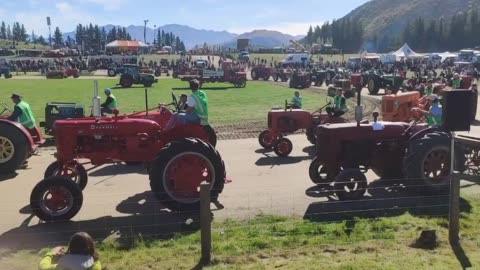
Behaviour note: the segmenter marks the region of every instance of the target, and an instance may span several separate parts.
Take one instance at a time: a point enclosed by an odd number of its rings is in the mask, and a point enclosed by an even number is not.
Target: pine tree
[[[7,40],[11,40],[12,38],[12,32],[9,24],[7,27],[7,33],[6,37],[7,35]]]
[[[32,29],[31,37],[31,41],[32,43],[36,43],[36,39],[34,31]]]
[[[0,39],[7,39],[7,33],[6,26],[4,21],[1,22],[0,31]]]
[[[37,40],[37,44],[46,45],[44,46],[48,45],[48,43],[42,35],[41,35],[37,38],[36,42]]]
[[[53,39],[54,43],[54,47],[57,48],[61,48],[63,45],[63,36],[59,28],[60,27],[56,27],[54,34],[54,38]]]
[[[76,32],[75,37],[76,43],[80,45],[83,45],[83,37],[84,33],[83,32],[83,28],[82,24],[78,24],[76,28]]]
[[[314,41],[314,33],[313,28],[310,24],[310,26],[307,33],[306,40],[307,44],[311,45]]]

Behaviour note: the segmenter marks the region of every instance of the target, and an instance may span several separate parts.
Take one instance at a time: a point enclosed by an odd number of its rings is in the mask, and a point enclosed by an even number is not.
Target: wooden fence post
[[[210,192],[211,184],[206,182],[202,182],[200,186],[200,214],[201,236],[201,260],[204,265],[210,264],[211,259],[211,227],[212,215],[210,209]]]

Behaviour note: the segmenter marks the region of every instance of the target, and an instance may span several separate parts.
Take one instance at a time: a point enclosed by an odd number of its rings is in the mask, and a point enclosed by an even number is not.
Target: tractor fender
[[[33,151],[34,145],[35,145],[33,139],[27,129],[19,123],[11,121],[6,119],[1,119],[0,117],[0,124],[3,123],[13,126],[21,130],[22,132],[28,140],[29,142],[29,146],[31,151]]]
[[[412,135],[409,139],[409,141],[411,141],[419,139],[424,137],[425,135],[425,134],[437,132],[442,130],[441,129],[437,127],[430,127],[425,129],[424,129],[417,132]]]

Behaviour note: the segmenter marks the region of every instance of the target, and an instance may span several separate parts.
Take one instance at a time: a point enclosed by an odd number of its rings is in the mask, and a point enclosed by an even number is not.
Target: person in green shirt
[[[203,126],[209,126],[208,117],[208,101],[206,93],[200,90],[199,91],[200,86],[200,82],[195,79],[190,82],[190,88],[193,94],[187,98],[187,104],[188,106],[184,113],[177,114],[177,118],[181,124],[199,124]]]
[[[327,113],[331,116],[335,117],[339,117],[346,113],[348,110],[348,108],[346,104],[346,99],[343,95],[343,93],[342,89],[337,89],[336,94],[334,98],[333,106],[331,107],[326,108]]]
[[[428,97],[432,95],[434,90],[433,85],[433,80],[431,79],[430,78],[427,82],[427,84],[424,90],[424,93],[426,97]]]
[[[23,101],[21,96],[17,94],[12,94],[11,98],[13,103],[15,104],[14,109],[14,110],[11,115],[7,118],[8,120],[17,122],[21,124],[25,127],[29,129],[34,129],[36,125],[36,122],[32,111],[29,105],[29,104],[24,101]]]
[[[460,89],[461,87],[461,85],[462,79],[460,78],[458,73],[456,73],[453,75],[452,84],[452,88],[455,89]]]
[[[290,108],[295,109],[301,109],[302,107],[302,97],[300,95],[299,91],[295,91],[294,93],[294,97],[292,99],[290,104]]]
[[[107,88],[104,91],[104,92],[107,97],[104,103],[101,104],[101,111],[102,115],[107,114],[112,114],[114,109],[118,109],[118,103],[116,97],[112,94],[111,89]]]
[[[95,249],[95,245],[91,236],[84,232],[77,232],[71,238],[68,247],[66,250],[62,247],[56,247],[46,254],[40,262],[38,269],[41,270],[101,270],[102,268],[98,254]]]

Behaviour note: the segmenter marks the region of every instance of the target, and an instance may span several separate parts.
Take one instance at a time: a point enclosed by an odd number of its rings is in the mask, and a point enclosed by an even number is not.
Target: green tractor
[[[134,84],[142,84],[146,87],[151,87],[154,83],[158,82],[158,79],[155,79],[154,75],[150,74],[140,73],[139,71],[139,67],[136,65],[124,65],[123,68],[123,72],[121,75],[119,83],[123,88],[129,88]]]
[[[371,72],[368,76],[368,89],[370,95],[377,95],[380,89],[384,89],[387,94],[387,90],[391,90],[392,94],[396,94],[401,88],[405,79],[397,74],[383,74],[379,72]]]

